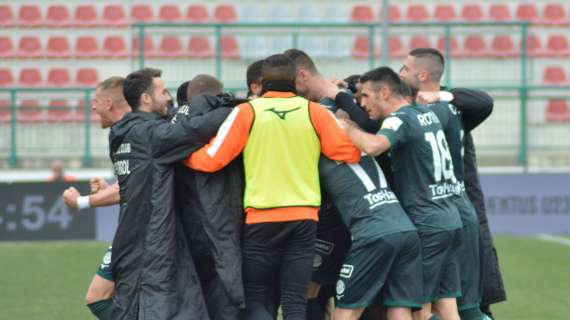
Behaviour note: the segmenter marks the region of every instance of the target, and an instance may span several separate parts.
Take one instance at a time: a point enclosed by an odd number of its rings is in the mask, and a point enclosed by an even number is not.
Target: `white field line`
[[[536,236],[536,238],[544,241],[570,246],[570,239],[568,238],[561,237],[545,234],[540,234]]]

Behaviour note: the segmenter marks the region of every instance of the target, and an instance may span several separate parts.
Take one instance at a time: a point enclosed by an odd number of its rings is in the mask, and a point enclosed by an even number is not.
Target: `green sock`
[[[466,309],[459,312],[461,320],[481,320],[485,319],[484,315],[478,307],[467,309]]]
[[[87,306],[90,310],[98,319],[103,320],[111,320],[112,300],[113,299],[108,299],[104,300],[101,300],[87,305]]]

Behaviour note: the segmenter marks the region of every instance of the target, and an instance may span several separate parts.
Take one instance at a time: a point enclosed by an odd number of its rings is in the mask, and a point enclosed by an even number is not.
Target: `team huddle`
[[[294,48],[251,64],[247,71],[248,99],[239,99],[223,92],[223,83],[210,75],[199,75],[179,87],[175,107],[158,69],[144,68],[123,77],[112,77],[98,84],[92,104],[104,128],[110,127],[109,149],[118,183],[109,186],[102,178],[91,179],[91,195],[81,196],[74,187],[63,192],[66,204],[77,209],[120,203],[119,224],[113,241],[87,293],[88,308],[100,319],[276,319],[280,308],[283,319],[483,320],[492,318],[488,305],[506,299],[486,222],[473,204],[482,197],[477,178],[469,177],[474,157],[471,132],[491,114],[494,101],[483,91],[467,89],[445,89],[439,85],[445,66],[443,57],[436,49],[422,48],[411,51],[399,73],[385,66],[346,79],[329,81],[320,74],[310,56]]]

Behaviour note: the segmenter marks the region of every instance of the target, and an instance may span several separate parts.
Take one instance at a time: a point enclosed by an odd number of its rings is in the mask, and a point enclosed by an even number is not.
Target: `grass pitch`
[[[84,296],[88,286],[108,245],[104,243],[73,241],[75,242],[10,242],[0,243],[0,319],[54,320],[79,319],[94,319],[84,304]],[[501,236],[495,238],[509,300],[492,308],[497,320],[535,320],[539,319],[558,320],[570,320],[570,246],[542,241],[534,238]]]

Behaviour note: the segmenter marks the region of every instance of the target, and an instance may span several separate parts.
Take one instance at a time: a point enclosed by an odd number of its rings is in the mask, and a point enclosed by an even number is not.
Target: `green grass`
[[[42,242],[0,243],[0,319],[51,320],[94,319],[84,305],[84,295],[91,279],[107,247],[105,243],[85,242]],[[529,238],[500,236],[495,239],[499,255],[509,301],[494,306],[493,310],[498,320],[535,320],[539,319],[558,320],[569,320],[570,300],[570,276],[568,272],[570,264],[570,247]]]

